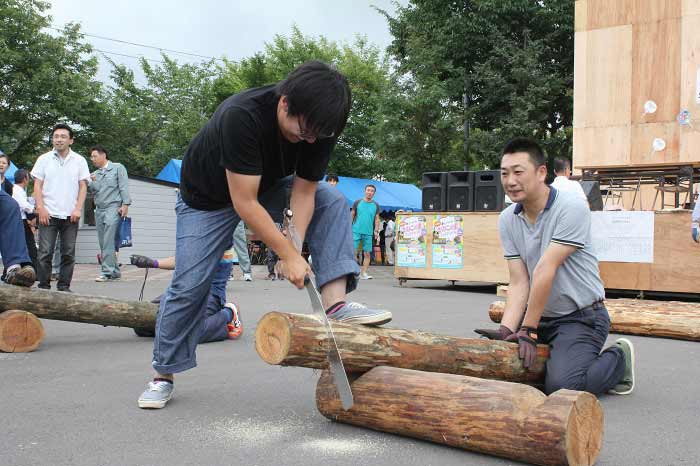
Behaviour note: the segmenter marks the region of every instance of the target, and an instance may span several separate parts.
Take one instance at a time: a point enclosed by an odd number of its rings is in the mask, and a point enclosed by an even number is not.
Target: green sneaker
[[[634,389],[635,383],[635,360],[634,347],[631,341],[625,338],[620,338],[615,343],[623,352],[625,359],[625,368],[623,377],[616,386],[609,390],[609,393],[619,395],[626,395],[631,394]]]

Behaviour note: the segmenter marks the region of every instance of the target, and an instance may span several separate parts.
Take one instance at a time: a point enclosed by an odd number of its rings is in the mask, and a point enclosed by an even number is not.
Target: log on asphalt
[[[331,321],[338,348],[347,373],[364,373],[377,366],[389,366],[433,372],[455,374],[533,384],[543,384],[545,363],[549,353],[548,346],[538,345],[538,355],[534,367],[529,370],[524,369],[518,355],[518,344],[483,339],[461,338],[409,330],[348,324]],[[271,312],[262,317],[257,326],[255,338],[257,352],[263,360],[270,364],[321,369],[327,366],[327,337],[324,325],[314,315]]]
[[[388,367],[377,367],[357,378],[351,385],[355,402],[350,410],[344,411],[328,371],[324,371],[317,385],[316,398],[318,411],[331,420],[395,434],[418,438],[463,449],[545,466],[564,465],[589,466],[594,464],[601,448],[603,433],[603,410],[596,397],[589,393],[562,389],[548,396],[528,385],[449,374],[443,374]]]
[[[0,311],[6,311],[12,309],[22,309],[30,312],[39,318],[96,324],[106,326],[114,326],[149,329],[154,329],[158,306],[149,302],[129,301],[110,298],[12,286],[0,286]]]
[[[695,341],[700,341],[700,303],[625,299],[612,299],[604,301],[610,315],[611,327],[610,331],[614,333],[659,337]],[[505,307],[505,301],[496,301],[489,306],[489,316],[493,322],[500,323]]]
[[[42,341],[45,334],[43,326],[40,320],[35,316],[29,312],[18,310],[9,310],[0,313],[0,351],[5,352],[31,352],[38,348]]]

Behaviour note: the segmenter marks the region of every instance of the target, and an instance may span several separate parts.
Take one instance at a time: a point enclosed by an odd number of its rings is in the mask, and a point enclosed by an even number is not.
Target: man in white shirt
[[[42,155],[37,160],[30,174],[35,178],[34,193],[36,204],[35,210],[39,220],[38,282],[40,288],[51,289],[51,263],[57,236],[60,232],[61,263],[57,287],[58,291],[69,291],[75,262],[75,246],[78,229],[87,190],[87,181],[91,178],[86,159],[70,149],[73,142],[73,130],[67,124],[57,124],[52,131],[53,150]]]
[[[552,187],[561,192],[565,191],[572,192],[585,201],[588,206],[588,200],[580,183],[569,179],[571,175],[571,163],[567,158],[561,157],[555,157],[553,166],[556,177],[551,184]]]
[[[36,269],[37,265],[37,251],[35,239],[30,222],[27,217],[27,214],[34,214],[34,205],[29,202],[26,193],[26,189],[29,183],[30,177],[29,172],[24,169],[18,169],[15,174],[15,183],[13,187],[12,196],[19,205],[25,236],[25,241],[27,246],[27,250],[34,268]]]

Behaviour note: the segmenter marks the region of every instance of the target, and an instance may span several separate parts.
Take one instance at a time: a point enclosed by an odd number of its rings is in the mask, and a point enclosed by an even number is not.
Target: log
[[[700,303],[694,303],[671,301],[661,301],[626,299],[613,299],[604,301],[610,316],[612,333],[627,334],[668,338],[695,341],[700,341]],[[489,316],[493,322],[500,323],[505,307],[505,301],[496,301],[489,306]]]
[[[36,350],[42,341],[45,334],[43,326],[40,320],[31,313],[19,310],[10,310],[0,313],[0,351],[5,352],[30,352]]]
[[[12,286],[0,286],[0,311],[21,308],[29,311],[39,318],[113,326],[154,329],[158,306],[147,302],[125,301],[111,298],[101,297]]]
[[[523,369],[516,344],[482,339],[460,338],[408,330],[347,324],[333,322],[332,326],[343,363],[348,373],[362,373],[381,365],[435,372],[466,375],[484,378],[536,384],[543,384],[545,362],[549,354],[549,348],[543,344],[538,347],[538,356],[535,366],[529,370]],[[257,326],[255,338],[257,352],[264,361],[270,364],[321,369],[326,367],[327,361],[326,354],[327,342],[325,329],[321,321],[312,315],[271,312],[262,317]]]
[[[344,411],[328,371],[324,371],[317,385],[316,398],[318,410],[326,417],[332,420],[385,432],[418,438],[463,449],[545,466],[574,465],[594,465],[601,447],[603,431],[603,410],[595,396],[589,393],[562,389],[547,397],[541,391],[527,385],[448,374],[441,374],[388,367],[376,367],[358,378],[351,384],[355,403],[350,410]]]

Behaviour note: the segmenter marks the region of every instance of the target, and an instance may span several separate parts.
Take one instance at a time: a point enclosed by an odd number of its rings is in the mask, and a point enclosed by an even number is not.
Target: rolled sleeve
[[[583,249],[590,230],[591,220],[591,215],[588,206],[581,200],[577,198],[572,200],[567,208],[563,210],[556,220],[556,225],[552,237],[551,242],[565,245],[572,246],[578,249]]]
[[[517,249],[512,236],[512,230],[509,226],[509,221],[504,215],[514,215],[510,210],[499,215],[499,235],[504,254],[504,258],[507,260],[521,259],[520,253]]]

